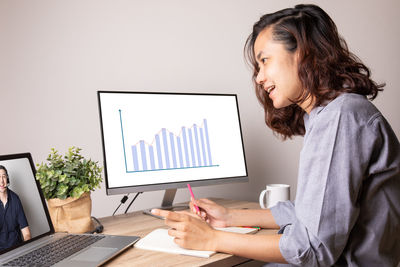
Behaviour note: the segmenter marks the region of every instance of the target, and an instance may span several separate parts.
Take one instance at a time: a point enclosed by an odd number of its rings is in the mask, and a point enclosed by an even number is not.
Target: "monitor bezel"
[[[156,191],[174,189],[183,188],[187,186],[187,183],[194,187],[215,185],[230,183],[243,183],[249,181],[248,176],[247,162],[246,159],[240,115],[238,99],[237,94],[201,93],[168,92],[140,91],[121,91],[97,90],[100,125],[103,156],[103,162],[106,191],[106,195],[113,195],[151,191]],[[235,97],[240,132],[242,145],[243,156],[244,160],[245,174],[244,176],[237,176],[218,178],[199,180],[192,180],[176,182],[145,185],[114,187],[110,188],[109,186],[108,179],[107,164],[105,148],[104,131],[102,118],[101,101],[101,94],[151,94],[182,95],[193,95],[216,96],[231,96]]]

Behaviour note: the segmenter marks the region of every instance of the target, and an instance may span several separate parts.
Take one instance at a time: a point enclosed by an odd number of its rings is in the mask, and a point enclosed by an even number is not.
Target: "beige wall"
[[[221,197],[255,200],[266,183],[288,183],[292,185],[294,198],[299,154],[303,138],[297,138],[283,143],[274,137],[264,124],[262,110],[255,98],[250,80],[250,72],[244,63],[242,51],[244,42],[260,15],[293,5],[300,1],[236,0],[203,1],[181,0],[112,1],[98,0],[73,0],[69,1],[53,0],[0,0],[0,113],[1,123],[0,154],[30,151],[36,163],[44,161],[52,146],[63,152],[71,145],[82,147],[85,155],[102,162],[102,152],[96,90],[114,90],[238,93],[250,182],[246,184],[234,184],[194,188],[197,197]],[[340,0],[336,1],[310,1],[320,5],[331,15],[352,50],[372,69],[373,77],[378,81],[387,83],[386,90],[375,102],[389,121],[397,135],[400,136],[400,104],[399,56],[400,20],[398,13],[400,2],[395,0],[372,1],[358,0]],[[93,216],[110,216],[122,196],[106,196],[103,183],[102,189],[93,192]],[[161,199],[161,191],[145,193],[138,198],[132,209],[141,209],[158,205]],[[182,201],[190,199],[187,190],[178,190],[177,200]]]

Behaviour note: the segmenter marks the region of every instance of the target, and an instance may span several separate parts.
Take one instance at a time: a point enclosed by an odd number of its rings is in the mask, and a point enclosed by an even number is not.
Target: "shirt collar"
[[[313,123],[313,122],[319,113],[324,109],[331,103],[337,101],[346,95],[348,93],[342,93],[328,103],[326,103],[326,105],[314,107],[309,114],[305,113],[304,117],[304,121],[306,133],[312,127]]]
[[[304,117],[304,122],[306,133],[312,126],[313,122],[315,118],[325,107],[326,106],[317,106],[312,109],[309,114],[307,113],[305,113],[303,119]]]

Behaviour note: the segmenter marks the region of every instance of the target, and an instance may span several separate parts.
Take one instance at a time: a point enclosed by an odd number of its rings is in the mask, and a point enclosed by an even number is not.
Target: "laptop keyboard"
[[[46,245],[28,253],[13,260],[6,263],[5,266],[50,266],[55,264],[60,261],[85,248],[99,240],[105,237],[104,235],[67,235],[67,236],[52,242]]]

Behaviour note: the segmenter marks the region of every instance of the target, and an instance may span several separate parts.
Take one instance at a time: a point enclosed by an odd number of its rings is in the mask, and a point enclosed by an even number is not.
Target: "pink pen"
[[[193,198],[194,201],[195,199],[193,192],[189,183],[187,185],[192,198]],[[194,204],[194,206],[197,212],[200,212],[200,210],[198,206]]]

